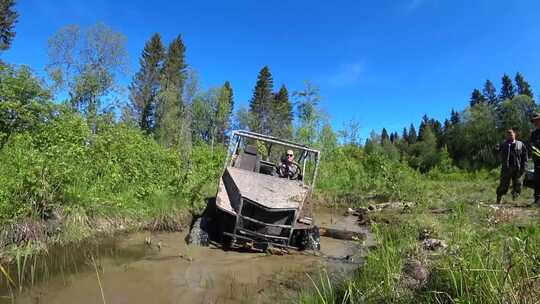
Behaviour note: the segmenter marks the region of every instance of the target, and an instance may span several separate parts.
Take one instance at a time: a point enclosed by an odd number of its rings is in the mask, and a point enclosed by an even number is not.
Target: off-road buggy
[[[227,156],[215,199],[209,200],[203,215],[195,220],[188,236],[188,242],[199,245],[207,245],[212,242],[226,248],[247,248],[251,250],[265,250],[268,246],[301,250],[320,250],[320,239],[318,227],[314,225],[310,207],[307,201],[313,190],[320,158],[320,152],[304,145],[252,132],[240,130],[232,132]],[[282,177],[279,171],[282,155],[288,150],[293,150],[296,157],[296,165],[300,170],[300,174],[295,175],[296,180],[289,177]]]

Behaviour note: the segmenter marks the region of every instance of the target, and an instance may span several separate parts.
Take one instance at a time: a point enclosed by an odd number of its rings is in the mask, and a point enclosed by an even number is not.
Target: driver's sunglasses
[[[292,154],[287,154],[288,158],[289,157],[295,156]]]

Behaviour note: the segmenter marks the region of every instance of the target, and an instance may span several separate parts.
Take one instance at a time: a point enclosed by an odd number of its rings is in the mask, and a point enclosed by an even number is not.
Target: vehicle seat
[[[260,157],[256,147],[252,145],[247,145],[244,149],[239,155],[235,163],[234,167],[246,170],[255,172],[259,172],[260,166]]]

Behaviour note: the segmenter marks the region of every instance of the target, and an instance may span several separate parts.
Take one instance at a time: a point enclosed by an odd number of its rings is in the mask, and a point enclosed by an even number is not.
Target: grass
[[[410,214],[397,211],[383,211],[371,214],[372,229],[378,244],[367,256],[362,267],[346,280],[336,283],[325,272],[313,280],[313,289],[302,292],[297,302],[303,304],[322,303],[540,303],[540,209],[518,208],[527,204],[532,195],[530,190],[525,190],[522,197],[511,204],[519,207],[495,209],[489,206],[494,203],[496,181],[483,175],[472,180],[461,178],[425,179],[422,201]],[[424,250],[419,239],[420,231],[429,231],[431,236],[443,239],[449,244],[447,250],[436,252]],[[408,261],[419,261],[429,272],[429,278],[421,284],[411,284],[411,274],[407,269]],[[432,209],[447,209],[446,213],[432,213]],[[364,200],[363,205],[370,203]]]
[[[105,304],[106,304],[106,301],[104,292],[101,280],[100,278],[97,264],[93,256],[91,258],[92,264],[94,268],[96,275],[97,280],[100,291],[100,292],[102,299],[102,303]]]

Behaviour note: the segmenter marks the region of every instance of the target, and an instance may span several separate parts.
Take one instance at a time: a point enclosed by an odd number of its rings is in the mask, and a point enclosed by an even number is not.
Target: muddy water
[[[321,268],[329,269],[332,276],[338,276],[356,267],[363,252],[361,243],[356,242],[322,238],[321,243],[321,255],[317,256],[297,253],[282,256],[230,251],[224,251],[218,248],[197,247],[185,245],[185,233],[137,233],[126,235],[115,244],[114,254],[104,254],[91,260],[87,259],[84,270],[56,275],[45,281],[34,285],[15,297],[14,303],[194,303],[268,303],[291,302],[302,287],[308,287],[312,284],[307,274],[316,272]],[[354,217],[347,217],[327,212],[319,212],[319,223],[324,226],[366,232],[356,225]]]

